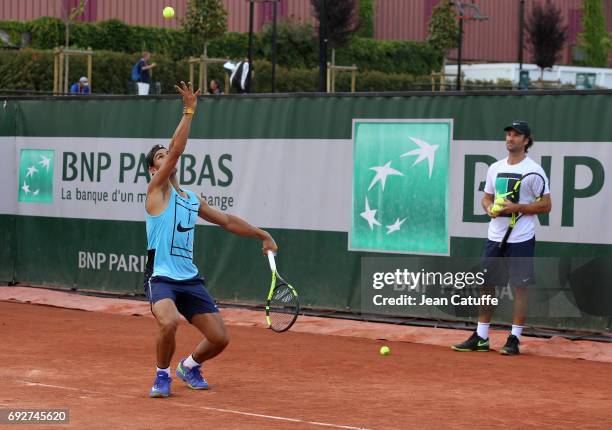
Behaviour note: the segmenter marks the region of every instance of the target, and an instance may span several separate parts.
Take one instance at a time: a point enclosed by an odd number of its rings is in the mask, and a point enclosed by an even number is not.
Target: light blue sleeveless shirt
[[[152,276],[163,276],[177,280],[190,279],[198,275],[198,270],[193,262],[193,247],[195,227],[200,205],[198,198],[192,191],[182,190],[189,198],[184,198],[171,186],[171,194],[167,208],[160,214],[154,217],[145,212],[147,237],[149,254],[154,250],[154,262]]]

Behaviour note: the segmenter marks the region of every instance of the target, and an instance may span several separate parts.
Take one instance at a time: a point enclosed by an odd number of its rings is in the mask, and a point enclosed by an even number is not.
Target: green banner
[[[54,152],[51,150],[38,150],[22,149],[20,154],[19,171],[19,193],[18,202],[43,203],[53,203],[53,180]]]
[[[450,145],[452,138],[452,121],[410,120],[362,121],[357,119],[354,124],[354,148],[352,216],[349,248],[353,250],[418,254],[448,255],[450,251],[448,228],[448,194]]]
[[[362,258],[397,253],[421,254],[426,264],[450,257],[478,257],[482,252],[488,220],[479,205],[487,166],[506,155],[502,127],[515,118],[529,121],[537,140],[528,155],[543,166],[551,180],[553,212],[539,219],[537,256],[567,258],[560,289],[550,306],[575,312],[560,318],[547,317],[533,322],[542,326],[611,331],[605,303],[612,289],[605,280],[606,258],[612,255],[612,234],[602,213],[608,213],[612,164],[612,123],[607,118],[612,109],[612,91],[589,94],[554,93],[530,94],[410,95],[368,96],[236,96],[200,101],[187,149],[178,166],[180,182],[215,206],[271,231],[280,246],[279,269],[297,286],[305,306],[360,313],[361,307],[360,275]],[[96,99],[86,98],[37,100],[9,99],[0,110],[0,144],[6,157],[0,158],[0,281],[58,285],[121,292],[140,292],[146,245],[143,205],[148,177],[142,155],[155,143],[168,144],[180,118],[180,100],[165,98]],[[262,303],[269,271],[257,240],[236,237],[217,227],[201,223],[196,229],[195,260],[215,297],[227,301]],[[449,319],[472,320],[474,314],[448,314]],[[578,279],[595,272],[587,286]]]

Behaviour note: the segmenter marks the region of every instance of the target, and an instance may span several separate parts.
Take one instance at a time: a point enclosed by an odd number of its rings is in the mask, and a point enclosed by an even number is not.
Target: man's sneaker
[[[484,352],[489,351],[489,339],[484,339],[479,336],[475,330],[472,335],[464,342],[456,345],[452,345],[451,348],[456,351],[465,352],[476,351],[480,352]]]
[[[189,387],[193,389],[200,390],[205,390],[209,388],[207,381],[202,377],[200,369],[202,367],[199,365],[189,369],[183,365],[184,359],[179,362],[177,367],[176,372],[177,377],[186,382]]]
[[[516,355],[520,354],[519,347],[520,342],[518,338],[514,335],[510,334],[508,338],[506,343],[502,349],[501,347],[500,353],[504,355]]]
[[[171,385],[172,379],[164,372],[159,371],[156,375],[156,378],[150,392],[150,397],[156,398],[159,397],[166,397],[170,396],[171,392]]]

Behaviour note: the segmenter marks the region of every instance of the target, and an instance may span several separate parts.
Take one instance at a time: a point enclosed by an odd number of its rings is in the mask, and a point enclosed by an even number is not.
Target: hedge
[[[128,25],[117,19],[92,23],[75,23],[70,26],[70,46],[128,53],[137,53],[144,49],[177,60],[201,54],[204,44],[181,29],[171,29]],[[443,58],[426,43],[410,41],[379,41],[374,39],[354,37],[348,46],[337,51],[337,64],[348,65],[355,64],[362,70],[376,70],[388,73],[405,73],[413,75],[427,74],[432,70],[440,70]],[[315,68],[318,63],[318,41],[313,27],[308,24],[298,24],[287,19],[278,24],[278,64],[290,68]],[[19,46],[22,33],[28,33],[31,39],[29,47],[36,49],[50,49],[64,44],[64,22],[58,18],[43,17],[29,22],[0,21],[0,28],[8,33],[13,44]],[[211,57],[245,58],[248,50],[248,33],[227,33],[221,37],[210,42],[208,52]],[[268,25],[264,30],[254,36],[254,59],[271,60],[271,29]]]
[[[0,51],[0,88],[5,89],[47,91],[53,91],[53,51],[47,51],[28,49],[14,51]],[[129,54],[105,51],[96,51],[93,58],[92,86],[94,93],[115,94],[122,94],[126,93],[132,67],[141,57],[137,54]],[[153,80],[161,82],[162,88],[169,92],[175,83],[188,78],[188,71],[187,60],[176,62],[165,56],[156,54],[152,60],[158,64],[153,73]],[[69,69],[69,84],[76,82],[80,76],[86,75],[86,59],[82,57],[71,57]]]
[[[53,91],[53,52],[48,50],[21,49],[21,50],[0,51],[0,89],[9,90]],[[94,93],[113,94],[125,94],[132,66],[139,60],[139,55],[105,51],[96,51],[93,61],[92,87]],[[368,70],[357,73],[357,91],[399,91],[429,88],[429,77],[416,77],[406,74],[386,74],[381,72]],[[318,72],[317,68],[305,69],[291,69],[277,66],[277,92],[318,92]],[[186,60],[175,61],[169,57],[159,54],[153,54],[151,60],[159,65],[154,69],[153,80],[161,83],[163,93],[172,93],[174,84],[179,81],[188,79],[188,65]],[[255,63],[255,91],[260,92],[271,92],[271,63],[262,60]],[[81,57],[72,57],[69,70],[69,82],[74,83],[81,76],[86,74],[86,59]],[[350,91],[350,73],[339,73],[336,80],[336,91]],[[209,79],[215,78],[223,82],[225,73],[220,65],[209,66]]]

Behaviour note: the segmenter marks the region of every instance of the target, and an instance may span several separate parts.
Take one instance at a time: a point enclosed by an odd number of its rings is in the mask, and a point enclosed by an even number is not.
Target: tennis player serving
[[[499,352],[505,355],[519,355],[519,345],[527,311],[528,300],[527,287],[534,283],[533,259],[535,248],[535,227],[536,215],[551,212],[551,201],[548,180],[541,166],[526,155],[533,142],[531,130],[525,121],[515,121],[505,128],[508,157],[494,163],[488,168],[482,205],[486,212],[491,218],[488,229],[488,236],[483,255],[483,264],[485,271],[485,282],[480,294],[487,295],[494,295],[496,286],[503,287],[509,284],[514,290],[513,321],[511,332],[506,343]],[[481,306],[477,330],[464,342],[451,347],[457,351],[489,351],[489,326],[493,311],[492,306]]]
[[[145,290],[159,328],[157,343],[157,371],[155,380],[150,392],[150,397],[168,397],[171,393],[170,363],[175,349],[175,334],[179,324],[179,313],[202,333],[204,338],[187,358],[180,360],[176,372],[177,377],[185,382],[192,389],[209,389],[208,384],[201,374],[201,367],[204,361],[209,360],[221,353],[228,344],[229,340],[227,332],[214,300],[204,286],[204,281],[193,262],[194,232],[197,216],[236,235],[258,238],[263,242],[263,253],[277,252],[277,246],[270,234],[249,224],[238,217],[220,212],[212,208],[194,192],[181,188],[176,177],[177,163],[185,149],[200,90],[194,93],[192,84],[182,82],[176,88],[182,97],[184,109],[182,117],[167,149],[160,145],[153,146],[146,157],[152,178],[148,186],[145,206],[148,255],[145,277]]]

